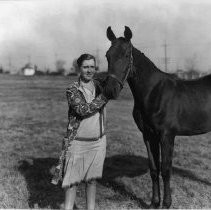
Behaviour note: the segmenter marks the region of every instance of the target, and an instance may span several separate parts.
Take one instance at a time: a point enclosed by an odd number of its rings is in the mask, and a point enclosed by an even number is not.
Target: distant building
[[[36,69],[37,68],[33,67],[33,65],[29,63],[25,65],[21,70],[21,74],[27,76],[31,76],[35,75],[36,71]]]
[[[31,76],[35,74],[35,69],[33,68],[27,68],[23,69],[23,74],[26,76]]]

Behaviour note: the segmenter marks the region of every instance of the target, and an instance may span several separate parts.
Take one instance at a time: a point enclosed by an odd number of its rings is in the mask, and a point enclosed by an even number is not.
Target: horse
[[[147,57],[140,51],[131,44],[132,33],[129,27],[125,26],[124,37],[116,38],[110,26],[107,29],[107,38],[111,41],[111,45],[106,53],[106,57],[108,62],[108,71],[106,93],[112,99],[117,99],[126,81],[127,81],[131,90],[134,100],[133,117],[137,126],[142,133],[147,150],[149,162],[150,174],[152,182],[152,194],[150,208],[159,208],[161,199],[159,177],[161,172],[164,187],[162,208],[170,208],[172,201],[170,186],[170,182],[172,167],[172,162],[175,136],[188,136],[206,133],[211,131],[211,74],[194,80],[183,80],[162,71]]]

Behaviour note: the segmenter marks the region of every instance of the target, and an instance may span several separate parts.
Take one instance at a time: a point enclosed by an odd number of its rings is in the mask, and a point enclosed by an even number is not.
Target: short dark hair
[[[90,54],[82,54],[77,60],[77,64],[79,68],[80,68],[84,60],[89,60],[93,59],[96,65],[96,60],[94,56]]]

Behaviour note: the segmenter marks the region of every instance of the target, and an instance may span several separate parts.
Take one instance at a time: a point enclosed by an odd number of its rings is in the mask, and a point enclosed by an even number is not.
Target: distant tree
[[[38,71],[38,66],[35,64],[34,66],[35,72]]]
[[[186,59],[185,62],[185,69],[188,71],[198,71],[198,66],[197,68],[198,63],[198,59],[196,54],[193,55],[193,56]]]
[[[186,72],[187,76],[188,79],[192,79],[199,78],[200,77],[200,73],[198,71],[194,70],[190,70]]]
[[[3,67],[1,65],[0,68],[0,74],[4,73]]]
[[[36,70],[35,73],[35,75],[45,75],[46,73],[40,70]]]
[[[33,68],[33,67],[31,63],[26,63],[24,67],[22,68]]]
[[[75,58],[72,63],[72,69],[75,74],[79,74],[79,68],[77,63],[77,59]]]
[[[198,68],[198,59],[197,54],[194,54],[193,56],[186,59],[185,62],[186,75],[186,79],[194,79],[199,77],[200,75]]]
[[[65,61],[60,59],[61,60],[57,60],[55,64],[56,66],[56,71],[58,74],[59,75],[64,75],[65,71],[64,65],[67,63]]]
[[[50,71],[50,70],[47,66],[47,69],[46,67],[44,71],[46,72],[46,75],[49,75]]]

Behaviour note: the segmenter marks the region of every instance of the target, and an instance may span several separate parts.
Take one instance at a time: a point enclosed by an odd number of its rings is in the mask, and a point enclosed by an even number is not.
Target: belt
[[[98,137],[89,138],[83,137],[76,137],[75,140],[80,141],[96,141],[103,137],[105,134],[104,132],[103,134]]]

